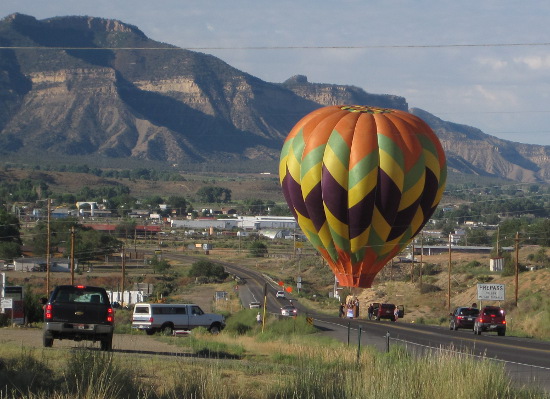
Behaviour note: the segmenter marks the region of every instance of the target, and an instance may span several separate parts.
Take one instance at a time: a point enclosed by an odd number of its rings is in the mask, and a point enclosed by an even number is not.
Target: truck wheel
[[[146,334],[149,335],[153,335],[155,332],[155,330],[153,329],[145,329]]]
[[[211,326],[209,330],[211,334],[212,334],[216,335],[220,333],[220,329],[219,325],[215,324]]]
[[[104,338],[100,340],[101,350],[104,351],[108,351],[112,350],[112,335]]]
[[[46,347],[52,347],[54,339],[53,338],[46,335],[44,335],[43,338],[43,346]]]
[[[505,330],[498,330],[498,336],[505,336]]]
[[[173,328],[174,328],[172,324],[166,324],[162,326],[161,329],[162,334],[167,335],[172,335],[173,333]]]

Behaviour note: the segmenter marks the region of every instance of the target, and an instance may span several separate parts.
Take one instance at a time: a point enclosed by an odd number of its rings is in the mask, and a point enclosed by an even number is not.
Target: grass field
[[[203,330],[194,332],[190,337],[150,337],[188,348],[189,356],[170,357],[116,352],[107,353],[85,348],[68,350],[44,349],[29,350],[16,345],[0,345],[0,352],[0,398],[11,398],[232,398],[276,399],[297,398],[412,398],[418,399],[449,398],[548,398],[543,392],[513,385],[501,367],[492,362],[449,354],[414,357],[395,344],[389,353],[381,353],[371,348],[365,348],[358,354],[356,349],[317,335],[303,318],[281,320],[269,318],[263,333],[254,320],[255,311],[245,310],[230,316],[227,329],[215,337]]]

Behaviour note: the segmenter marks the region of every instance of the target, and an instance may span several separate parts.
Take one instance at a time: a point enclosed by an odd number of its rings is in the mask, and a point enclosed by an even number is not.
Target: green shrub
[[[9,398],[8,394],[15,396],[16,393],[28,393],[49,392],[56,384],[53,370],[48,367],[44,360],[38,360],[32,351],[23,350],[19,356],[2,360],[0,358],[0,398],[4,394]]]
[[[268,253],[267,246],[266,244],[260,241],[255,241],[250,244],[249,249],[250,256],[255,257],[263,257]]]
[[[136,379],[137,375],[130,370],[123,367],[114,361],[113,353],[100,352],[87,349],[80,349],[71,352],[64,375],[64,383],[66,391],[71,394],[76,398],[107,398],[111,397],[122,398],[134,398],[138,397],[143,389],[140,386]]]
[[[437,292],[441,291],[441,288],[435,285],[424,283],[423,283],[420,290],[421,294],[423,294]]]
[[[191,264],[191,269],[189,270],[188,275],[190,277],[202,278],[206,282],[221,282],[225,280],[229,275],[225,270],[223,266],[217,263],[212,262],[208,260],[200,260]]]
[[[258,310],[248,309],[244,309],[228,317],[226,321],[226,327],[224,333],[239,335],[244,335],[252,331],[257,323],[256,317]]]

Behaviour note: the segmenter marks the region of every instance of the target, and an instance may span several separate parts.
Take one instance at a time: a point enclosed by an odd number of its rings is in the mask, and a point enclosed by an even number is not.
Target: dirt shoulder
[[[171,355],[188,353],[188,349],[183,348],[158,341],[155,337],[151,337],[144,334],[114,334],[113,339],[113,350],[117,352],[161,354]],[[8,344],[19,345],[24,348],[43,348],[42,337],[43,332],[41,328],[11,327],[0,329],[0,345]],[[99,348],[99,343],[94,343],[87,341],[76,342],[71,340],[54,340],[53,348],[95,347]],[[185,337],[180,338],[185,340]]]

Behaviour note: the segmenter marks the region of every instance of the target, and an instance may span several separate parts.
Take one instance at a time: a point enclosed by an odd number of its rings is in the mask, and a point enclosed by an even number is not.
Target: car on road
[[[65,339],[77,341],[87,341],[100,342],[101,350],[111,350],[114,330],[114,312],[105,288],[81,285],[61,285],[56,287],[44,304],[43,347],[51,347],[55,339],[61,340]]]
[[[449,328],[456,331],[460,328],[465,329],[473,329],[476,319],[479,314],[479,309],[474,307],[456,307],[450,315]]]
[[[396,306],[395,304],[387,303],[373,303],[373,317],[378,321],[382,319],[389,319],[394,322],[397,320],[395,316],[395,312]],[[401,311],[399,317],[402,317]]]
[[[281,315],[284,316],[289,316],[293,317],[297,316],[297,308],[291,305],[288,305],[281,308]]]
[[[486,306],[481,309],[475,321],[473,329],[474,333],[478,335],[485,331],[496,331],[499,336],[505,336],[506,330],[506,326],[505,311],[501,307],[495,306]]]
[[[261,307],[261,303],[260,302],[256,302],[254,301],[249,303],[249,307],[250,309],[259,308]]]
[[[276,298],[285,298],[286,296],[284,291],[277,291],[276,294]]]

